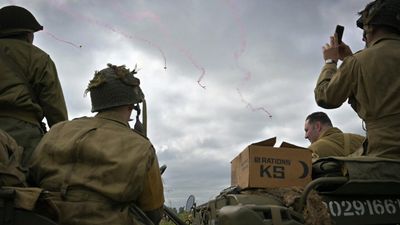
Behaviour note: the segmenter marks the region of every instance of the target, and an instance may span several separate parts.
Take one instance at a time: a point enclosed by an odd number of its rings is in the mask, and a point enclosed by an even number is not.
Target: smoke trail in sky
[[[74,47],[79,49],[82,48],[82,45],[78,45],[72,42],[68,41],[65,40],[58,37],[52,33],[46,30],[44,30],[42,31],[51,37],[56,40],[70,45]]]
[[[245,106],[248,107],[251,111],[255,112],[256,111],[261,111],[265,112],[268,116],[270,118],[272,118],[272,114],[267,110],[263,107],[255,107],[250,103],[247,101],[246,101],[241,92],[239,88],[236,88],[237,91],[240,97],[242,102],[247,105]]]
[[[102,27],[120,35],[126,38],[133,40],[139,40],[146,43],[150,46],[156,48],[160,53],[163,58],[165,64],[164,65],[164,69],[166,69],[166,58],[164,53],[160,47],[152,42],[144,38],[137,36],[133,36],[127,33],[117,29],[111,25],[107,23],[103,22],[100,21],[73,11],[69,10],[65,7],[65,4],[63,4],[56,0],[50,0],[51,4],[58,8],[60,10],[70,15],[75,18],[78,18],[92,24]]]
[[[115,4],[112,4],[115,10],[116,10],[122,15],[132,21],[147,19],[151,21],[157,25],[159,29],[165,37],[169,39],[170,41],[178,51],[186,57],[194,67],[200,71],[201,73],[197,81],[200,87],[204,88],[205,90],[206,86],[201,84],[206,72],[203,66],[200,65],[193,57],[190,51],[172,40],[172,37],[170,33],[161,22],[161,20],[159,16],[154,13],[150,11],[147,11],[135,12],[135,14],[129,13],[126,12],[120,4],[119,2],[115,2]]]
[[[65,40],[61,38],[60,38],[54,34],[49,31],[44,29],[43,32],[54,39],[60,42],[62,42],[70,45],[77,48],[82,48],[82,45],[78,45],[69,41]],[[16,2],[13,0],[8,0],[9,4],[12,5],[16,5]]]
[[[242,79],[243,80],[236,89],[243,103],[254,112],[255,111],[261,111],[267,113],[270,119],[273,116],[263,107],[253,107],[253,105],[246,100],[244,98],[240,90],[240,87],[250,80],[251,80],[252,76],[251,72],[245,69],[240,65],[239,60],[241,56],[242,56],[246,49],[247,42],[246,41],[246,32],[238,9],[236,4],[235,4],[234,0],[225,0],[228,4],[234,18],[234,20],[239,30],[240,40],[240,46],[238,50],[233,53],[235,54],[233,54],[236,64],[240,71],[245,75]]]
[[[252,75],[251,72],[245,69],[240,65],[239,60],[241,56],[242,56],[246,49],[247,44],[246,39],[246,32],[238,9],[234,1],[232,0],[226,0],[228,4],[234,18],[234,20],[239,30],[240,40],[240,46],[238,50],[234,52],[234,57],[237,66],[245,75],[243,79],[244,81],[248,81],[250,80]]]

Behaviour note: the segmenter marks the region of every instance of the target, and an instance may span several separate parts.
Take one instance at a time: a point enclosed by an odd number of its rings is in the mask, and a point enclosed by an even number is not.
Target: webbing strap
[[[350,140],[350,134],[348,133],[344,133],[344,150],[346,154],[350,154],[351,150],[350,152],[350,146],[351,148],[350,143],[351,145]]]

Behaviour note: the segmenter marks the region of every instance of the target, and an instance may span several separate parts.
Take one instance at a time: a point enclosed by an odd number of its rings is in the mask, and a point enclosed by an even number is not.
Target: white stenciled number
[[[358,215],[364,215],[365,211],[365,208],[362,202],[358,200],[356,200],[352,202],[353,207],[355,210],[355,214]]]
[[[341,208],[339,203],[335,201],[330,201],[329,204],[329,209],[333,217],[334,216],[341,216]]]
[[[343,215],[346,216],[354,216],[354,212],[352,212],[352,203],[351,205],[350,201],[342,201],[341,203],[342,207],[343,205],[344,211]]]
[[[366,204],[370,215],[374,215],[374,213],[371,202],[368,200],[365,201]]]
[[[375,213],[379,215],[380,215],[384,214],[385,210],[384,206],[383,205],[381,200],[373,200],[372,203],[374,210]]]
[[[387,200],[384,200],[384,206],[386,210],[387,213],[390,214],[396,214],[396,207],[393,200],[389,199],[385,199]]]

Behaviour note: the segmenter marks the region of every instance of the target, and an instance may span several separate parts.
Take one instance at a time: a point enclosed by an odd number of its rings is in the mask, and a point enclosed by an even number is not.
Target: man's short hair
[[[308,120],[310,124],[311,123],[320,122],[320,123],[331,126],[331,127],[333,126],[331,121],[327,114],[323,112],[314,112],[307,116],[306,121]]]

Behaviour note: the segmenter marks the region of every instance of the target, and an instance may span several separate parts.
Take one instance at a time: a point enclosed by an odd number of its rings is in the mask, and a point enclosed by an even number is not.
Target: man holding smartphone
[[[360,118],[364,120],[366,124],[368,145],[364,150],[365,155],[389,158],[400,158],[400,103],[399,99],[400,93],[400,0],[377,0],[370,3],[359,13],[360,17],[357,21],[357,26],[364,30],[363,40],[366,44],[366,48],[354,54],[344,42],[339,43],[337,34],[330,37],[330,42],[323,47],[323,57],[325,61],[314,91],[316,101],[319,106],[327,109],[340,107],[347,99]],[[343,60],[342,64],[337,68],[337,60]]]

